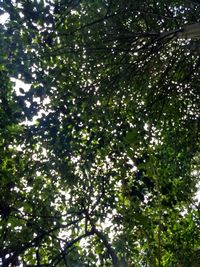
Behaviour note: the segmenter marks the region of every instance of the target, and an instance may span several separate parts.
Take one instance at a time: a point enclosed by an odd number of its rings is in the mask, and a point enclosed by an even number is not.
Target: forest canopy
[[[0,27],[0,227],[0,266],[40,266],[93,267],[97,266],[132,267],[198,267],[200,260],[200,207],[195,197],[199,183],[200,75],[200,6],[199,1],[191,0],[115,0],[5,0],[0,2],[0,16],[8,15],[8,19]],[[18,79],[29,85],[30,89],[22,88],[16,90],[15,83]]]

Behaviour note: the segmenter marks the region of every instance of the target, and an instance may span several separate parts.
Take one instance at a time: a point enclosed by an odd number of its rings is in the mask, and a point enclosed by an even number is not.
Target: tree
[[[0,7],[2,12],[8,12],[11,18],[1,29],[3,55],[0,62],[6,72],[6,83],[10,85],[8,76],[22,79],[32,85],[28,92],[23,91],[18,95],[7,85],[12,94],[3,96],[12,108],[10,112],[1,110],[2,121],[7,121],[5,141],[9,145],[3,156],[2,188],[6,188],[2,195],[6,197],[6,203],[0,206],[1,216],[1,256],[4,261],[3,266],[16,265],[16,261],[22,261],[29,266],[175,266],[182,264],[189,267],[193,263],[184,256],[188,248],[187,256],[192,259],[199,246],[198,242],[193,242],[198,235],[198,208],[191,208],[194,203],[193,196],[197,187],[199,136],[199,84],[198,25],[199,4],[194,1],[116,1],[4,1]],[[14,182],[7,188],[8,177],[13,177]]]

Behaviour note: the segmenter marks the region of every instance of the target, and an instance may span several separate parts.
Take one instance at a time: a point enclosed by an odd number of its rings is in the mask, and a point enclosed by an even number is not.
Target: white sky
[[[5,13],[6,14],[1,15],[0,18],[0,24],[5,24],[6,21],[9,17],[9,15]]]

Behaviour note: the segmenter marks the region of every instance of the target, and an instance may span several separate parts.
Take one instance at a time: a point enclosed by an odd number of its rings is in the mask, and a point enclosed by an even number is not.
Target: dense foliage
[[[3,266],[17,266],[20,262],[25,266],[108,266],[123,267],[136,266],[165,267],[200,266],[199,205],[193,198],[198,186],[200,90],[199,68],[200,64],[198,34],[192,32],[193,26],[198,29],[200,6],[197,1],[175,0],[158,1],[150,0],[141,1],[83,0],[54,0],[38,1],[34,0],[18,1],[5,0],[0,3],[0,14],[9,14],[9,19],[0,28],[1,53],[0,58],[0,130],[0,256]],[[31,85],[29,90],[21,89],[16,91],[11,78],[19,79]]]

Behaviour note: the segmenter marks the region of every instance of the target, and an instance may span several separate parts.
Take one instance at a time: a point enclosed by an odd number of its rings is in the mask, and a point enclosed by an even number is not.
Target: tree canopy
[[[0,15],[9,14],[9,19],[0,28],[1,53],[0,58],[0,184],[0,255],[2,266],[43,266],[90,267],[94,266],[135,267],[145,266],[152,267],[198,267],[200,259],[200,206],[194,198],[199,182],[199,170],[200,84],[199,71],[200,63],[199,50],[200,25],[199,21],[200,5],[196,0],[136,0],[115,0],[48,0],[44,1],[28,0],[24,1],[5,0],[0,3]],[[12,78],[19,79],[30,85],[30,90],[16,89]]]

